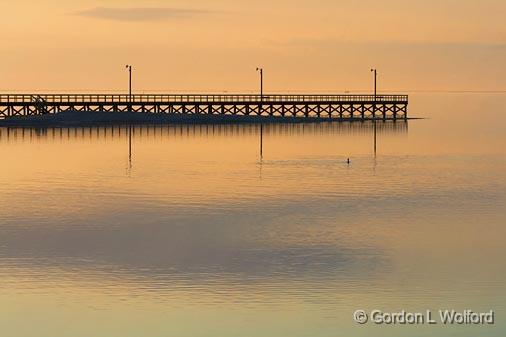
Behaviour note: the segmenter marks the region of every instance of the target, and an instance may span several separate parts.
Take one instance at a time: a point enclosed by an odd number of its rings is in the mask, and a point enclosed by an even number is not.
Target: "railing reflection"
[[[84,140],[88,139],[103,140],[129,137],[129,126],[103,126],[81,127],[47,128],[26,128],[6,127],[0,128],[0,142],[20,142],[40,139],[60,141],[65,140]],[[260,124],[211,124],[189,125],[179,124],[181,125],[140,125],[132,127],[132,137],[140,137],[144,139],[220,137],[236,137],[257,135],[260,131]],[[263,135],[295,136],[314,135],[366,135],[374,133],[374,123],[370,121],[343,123],[336,122],[281,124],[265,124],[263,128]],[[408,121],[376,121],[377,134],[403,134],[408,132]]]

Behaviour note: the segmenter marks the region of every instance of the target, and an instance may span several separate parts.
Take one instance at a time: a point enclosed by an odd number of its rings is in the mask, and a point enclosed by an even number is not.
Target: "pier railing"
[[[53,103],[162,103],[175,103],[182,102],[189,103],[193,102],[198,103],[222,103],[257,102],[261,103],[280,102],[337,102],[357,103],[366,102],[376,102],[405,103],[409,100],[407,95],[309,95],[296,95],[274,94],[257,95],[245,94],[210,95],[202,94],[169,95],[159,94],[136,94],[131,96],[127,94],[115,94],[111,95],[103,94],[11,94],[7,95],[0,95],[0,103],[32,103],[36,102]]]

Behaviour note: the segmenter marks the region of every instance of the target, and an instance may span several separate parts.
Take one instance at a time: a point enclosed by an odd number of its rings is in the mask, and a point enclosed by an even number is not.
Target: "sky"
[[[53,91],[125,91],[129,87],[125,64],[134,65],[133,86],[135,92],[253,92],[259,87],[256,67],[264,67],[265,92],[335,92],[369,90],[372,86],[371,67],[379,70],[379,91],[451,90],[506,91],[506,24],[506,0],[365,0],[361,1],[321,0],[255,0],[184,0],[72,0],[20,0],[14,1],[0,0],[0,92]]]

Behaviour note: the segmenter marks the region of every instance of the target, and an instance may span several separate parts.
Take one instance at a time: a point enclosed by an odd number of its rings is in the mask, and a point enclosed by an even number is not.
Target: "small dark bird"
[[[347,162],[347,164],[350,164],[350,159],[348,157]]]

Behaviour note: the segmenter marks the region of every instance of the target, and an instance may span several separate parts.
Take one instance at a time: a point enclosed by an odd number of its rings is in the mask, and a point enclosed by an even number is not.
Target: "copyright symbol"
[[[368,320],[368,316],[366,312],[363,310],[356,310],[353,315],[354,321],[359,324],[366,324]]]

